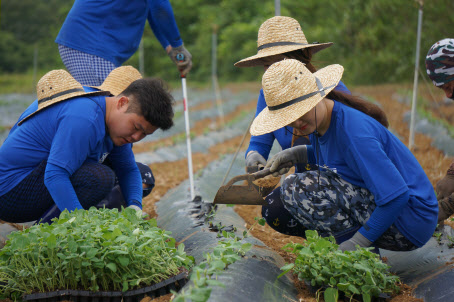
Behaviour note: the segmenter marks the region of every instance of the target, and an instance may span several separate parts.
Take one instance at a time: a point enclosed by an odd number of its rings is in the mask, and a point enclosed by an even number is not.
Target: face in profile
[[[155,132],[158,128],[150,124],[143,116],[133,112],[126,112],[128,108],[129,100],[127,97],[123,97],[118,100],[111,117],[107,122],[107,126],[109,134],[115,146],[121,146],[125,144],[138,142],[146,136]]]
[[[445,92],[446,97],[451,99],[454,100],[454,80],[452,81],[447,83],[439,87],[441,89]]]

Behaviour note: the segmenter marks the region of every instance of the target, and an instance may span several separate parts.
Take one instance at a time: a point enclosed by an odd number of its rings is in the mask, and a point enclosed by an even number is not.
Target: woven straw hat
[[[249,131],[253,135],[260,135],[272,132],[285,126],[295,121],[313,108],[332,90],[336,87],[342,76],[344,70],[342,66],[337,64],[330,65],[312,74],[300,61],[292,59],[285,59],[271,65],[262,77],[262,86],[267,106],[260,113],[254,120]]]
[[[111,71],[104,81],[100,86],[89,86],[98,89],[105,91],[109,91],[112,95],[116,96],[120,94],[133,82],[138,79],[142,79],[142,76],[138,70],[131,66],[121,66]]]
[[[47,73],[38,81],[37,86],[38,108],[37,110],[24,118],[17,124],[20,125],[26,120],[38,112],[56,103],[76,97],[90,95],[109,95],[108,91],[85,92],[82,85],[73,78],[67,71],[61,69],[59,70],[54,70]]]
[[[314,42],[309,44],[304,34],[298,21],[290,17],[280,16],[275,16],[265,21],[260,27],[258,33],[257,47],[258,53],[255,55],[244,59],[234,64],[236,67],[249,67],[253,66],[264,65],[262,58],[273,56],[300,49],[308,48],[311,52],[313,54],[332,45],[332,42],[322,43]]]

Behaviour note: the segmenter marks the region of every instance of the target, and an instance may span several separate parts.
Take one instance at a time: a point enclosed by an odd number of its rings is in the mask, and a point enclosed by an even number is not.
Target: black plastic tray
[[[24,301],[37,302],[54,302],[63,301],[86,302],[138,302],[147,296],[154,298],[165,295],[170,293],[171,290],[178,291],[188,282],[188,272],[183,272],[179,274],[156,284],[134,290],[124,292],[118,291],[102,291],[96,292],[81,290],[61,290],[50,292],[30,294],[22,296]]]

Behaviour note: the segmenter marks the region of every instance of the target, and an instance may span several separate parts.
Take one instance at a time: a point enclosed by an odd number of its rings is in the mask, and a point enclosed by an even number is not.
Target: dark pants
[[[322,236],[334,236],[338,244],[352,237],[360,227],[365,224],[376,207],[373,196],[367,189],[361,188],[345,181],[339,175],[328,169],[323,169],[319,171],[310,171],[289,175],[280,186],[265,198],[269,205],[262,208],[262,214],[272,228],[280,232],[291,235],[298,236],[306,229],[316,230]],[[404,236],[393,223],[374,243],[374,247],[397,251],[408,251],[418,248]]]
[[[44,183],[44,177],[47,161],[43,161],[25,178],[15,187],[7,193],[0,197],[0,219],[9,222],[19,223],[37,220],[51,208],[55,204],[48,190]],[[83,208],[87,209],[98,204],[102,200],[110,193],[114,185],[115,177],[113,170],[105,165],[97,163],[84,163],[70,178],[71,182],[78,198]]]

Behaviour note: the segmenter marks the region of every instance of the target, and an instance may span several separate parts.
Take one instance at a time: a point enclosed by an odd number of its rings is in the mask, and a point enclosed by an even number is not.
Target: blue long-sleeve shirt
[[[258,136],[251,136],[249,146],[245,154],[245,156],[251,151],[256,151],[260,153],[265,159],[268,159],[269,154],[275,139],[277,140],[283,150],[290,148],[292,143],[292,138],[293,128],[289,126],[281,128],[273,132]],[[256,110],[256,117],[266,106],[266,102],[264,96],[262,88],[259,94]],[[346,93],[350,94],[350,92],[344,84],[340,81],[335,90]]]
[[[69,178],[78,168],[86,162],[99,162],[109,154],[127,204],[141,206],[142,194],[142,187],[141,176],[134,159],[131,144],[115,147],[105,128],[105,115],[106,109],[104,96],[88,96],[71,99],[51,106],[40,112],[19,126],[16,124],[11,130],[6,140],[0,148],[0,196],[6,194],[23,180],[27,176],[43,161],[47,161],[45,173],[45,184],[57,206],[60,210],[82,208]],[[36,99],[21,116],[19,120],[35,111],[39,105]]]
[[[315,134],[308,135],[312,144],[308,149],[308,162],[335,169],[340,176],[346,181],[357,186],[368,189],[374,195],[374,201],[377,206],[366,225],[358,231],[371,241],[375,240],[392,224],[415,245],[419,247],[425,244],[431,237],[436,227],[438,215],[438,203],[432,185],[424,171],[410,150],[396,137],[375,119],[357,110],[335,101],[331,117],[330,126],[324,135],[317,138]],[[315,152],[315,145],[319,146],[319,152]]]
[[[138,48],[144,31],[145,23],[147,19],[156,37],[165,49],[169,44],[173,47],[181,46],[183,42],[180,36],[171,5],[168,0],[108,0],[97,1],[83,0],[76,0],[66,18],[56,39],[56,43],[90,54],[101,57],[119,66],[132,56]]]

